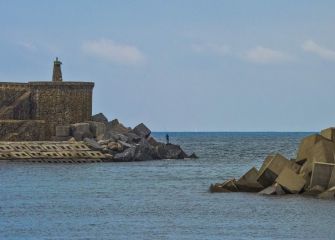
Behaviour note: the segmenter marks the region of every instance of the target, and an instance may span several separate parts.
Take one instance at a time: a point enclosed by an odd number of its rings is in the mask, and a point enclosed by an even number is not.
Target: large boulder
[[[140,139],[142,140],[137,144],[136,145],[135,156],[135,160],[138,161],[151,160],[155,159],[159,159],[159,157],[154,147],[149,144],[147,140],[144,139]]]
[[[148,138],[151,133],[151,131],[145,124],[141,123],[140,124],[136,126],[133,130],[134,133],[139,136],[143,138]]]
[[[107,130],[110,131],[118,133],[123,134],[127,133],[131,131],[131,129],[127,128],[121,123],[117,120],[119,119],[115,119],[107,123]]]
[[[127,142],[131,144],[135,143],[139,143],[141,141],[142,137],[141,137],[136,134],[132,132],[129,132],[124,134],[128,139]]]
[[[159,141],[158,143],[157,141],[154,137],[150,136],[147,138],[147,142],[148,141],[150,145],[154,146],[158,146],[159,145]]]
[[[108,120],[103,113],[99,113],[92,116],[92,121],[97,122],[103,122],[101,123],[107,124],[108,122]]]
[[[113,151],[121,152],[123,149],[123,145],[121,143],[117,142],[109,142],[107,146],[107,148]]]
[[[80,141],[84,139],[85,138],[92,138],[93,136],[93,135],[90,130],[90,126],[89,123],[74,123],[76,124],[71,124],[71,133],[73,137],[74,137],[76,141]]]
[[[113,130],[109,130],[104,133],[104,134],[99,136],[98,139],[99,140],[103,140],[120,141],[118,140],[126,142],[128,141],[128,137],[123,134],[121,134],[117,132],[111,131]]]
[[[90,149],[95,150],[99,150],[97,151],[103,150],[103,146],[102,146],[97,142],[93,139],[88,138],[84,138],[84,142]]]
[[[159,144],[156,148],[158,157],[161,159],[184,159],[188,157],[186,153],[183,151],[179,145],[169,144]]]
[[[136,150],[135,146],[128,148],[124,151],[121,153],[119,153],[115,154],[113,159],[114,161],[127,162],[134,161],[135,157],[135,150]]]

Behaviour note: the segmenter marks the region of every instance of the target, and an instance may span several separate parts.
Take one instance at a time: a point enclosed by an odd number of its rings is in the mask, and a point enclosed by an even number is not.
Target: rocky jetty
[[[300,194],[308,196],[315,196],[324,199],[335,199],[335,128],[328,128],[323,130],[318,134],[311,135],[302,139],[295,158],[290,160],[279,154],[271,155],[267,156],[259,170],[253,167],[239,179],[230,179],[222,183],[211,184],[210,189],[211,192],[257,192],[260,194],[269,195]]]
[[[91,150],[98,151],[104,154],[106,159],[110,161],[121,162],[168,159],[177,159],[198,158],[194,153],[187,155],[179,145],[161,143],[151,136],[151,131],[145,124],[141,123],[134,128],[126,127],[116,119],[110,121],[101,113],[100,113],[92,116],[92,121],[77,123],[69,125],[60,125],[56,127],[56,135],[54,138],[55,141],[64,141],[68,140],[83,141]]]

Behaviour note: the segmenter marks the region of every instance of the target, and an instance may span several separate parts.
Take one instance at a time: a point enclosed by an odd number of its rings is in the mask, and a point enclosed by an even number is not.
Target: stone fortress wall
[[[60,66],[61,64],[57,58],[54,64],[53,81],[45,82],[9,83],[4,82],[0,83],[0,140],[5,141],[51,140],[55,133],[55,129],[57,125],[63,125],[87,121],[91,120],[92,110],[92,95],[94,83],[90,82],[63,82]]]
[[[46,136],[55,136],[55,127],[58,125],[70,124],[79,122],[90,121],[92,114],[92,91],[95,83],[75,82],[30,82],[29,85],[31,93],[31,101],[32,105],[31,109],[32,119],[37,120],[46,120]]]

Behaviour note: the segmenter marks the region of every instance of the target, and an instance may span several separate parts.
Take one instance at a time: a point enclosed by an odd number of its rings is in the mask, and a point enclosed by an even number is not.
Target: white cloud
[[[330,60],[335,60],[335,51],[321,46],[311,40],[307,40],[309,41],[305,41],[302,45],[303,50],[307,52],[313,53],[317,55],[322,58]]]
[[[191,46],[192,50],[198,53],[213,54],[217,55],[224,56],[229,54],[231,49],[230,48],[229,46],[221,44],[205,43],[207,44],[192,44]]]
[[[87,54],[93,56],[105,59],[114,62],[124,64],[138,64],[143,62],[145,58],[141,51],[134,46],[116,43],[114,41],[106,39],[102,39],[98,40],[95,40],[84,42],[82,46],[83,51]]]
[[[264,64],[269,63],[274,63],[283,62],[287,61],[292,60],[292,56],[286,53],[280,51],[267,48],[260,46],[258,46],[247,51],[243,56],[243,58],[251,62]]]
[[[17,44],[21,47],[25,49],[30,51],[34,51],[38,49],[37,48],[36,45],[31,42],[18,42]]]

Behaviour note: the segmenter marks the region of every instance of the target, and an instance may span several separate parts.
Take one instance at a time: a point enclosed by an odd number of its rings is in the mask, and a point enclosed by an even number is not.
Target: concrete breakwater
[[[112,121],[108,121],[104,115],[101,113],[93,116],[91,121],[65,125],[58,125],[56,128],[56,135],[53,141],[20,141],[10,142],[4,141],[0,142],[0,162],[14,162],[53,163],[78,163],[134,161],[139,161],[163,159],[175,159],[196,158],[195,154],[187,155],[179,145],[162,143],[155,140],[151,135],[151,131],[142,123],[137,126],[133,129],[125,126],[116,119]]]
[[[63,142],[43,141],[39,141],[35,142],[0,142],[0,162],[19,162],[42,163],[88,163],[101,162],[105,160],[105,156],[101,152],[90,150],[84,142],[70,141]]]
[[[258,192],[259,194],[272,195],[295,194],[301,194],[307,196],[314,196],[325,199],[335,199],[335,128],[328,128],[321,131],[320,134],[316,134],[303,138],[300,144],[295,158],[289,160],[280,154],[270,155],[265,159],[259,170],[253,167],[239,179],[230,179],[222,183],[215,183],[210,186],[210,192]]]

